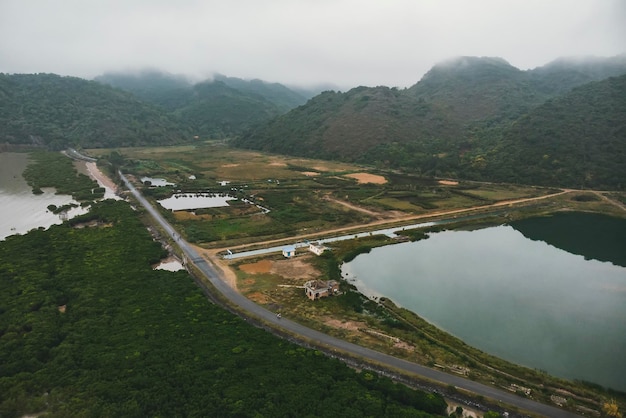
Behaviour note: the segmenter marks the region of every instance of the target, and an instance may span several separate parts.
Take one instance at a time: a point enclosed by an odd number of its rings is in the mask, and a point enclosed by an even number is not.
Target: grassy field
[[[235,194],[240,200],[247,199],[270,210],[265,214],[253,206],[245,210],[240,203],[227,208],[179,212],[168,217],[189,241],[209,247],[238,245],[263,240],[288,237],[305,233],[399,218],[403,216],[434,213],[446,210],[479,206],[504,200],[536,196],[549,193],[549,189],[519,186],[469,183],[443,184],[439,180],[394,172],[383,172],[366,167],[343,163],[287,157],[229,148],[220,142],[208,142],[184,146],[148,148],[128,148],[116,150],[127,160],[124,170],[138,178],[142,176],[161,177],[176,184],[175,188],[144,188],[144,194],[158,200],[170,196],[175,190],[227,192]],[[89,154],[104,157],[113,150],[89,150]]]

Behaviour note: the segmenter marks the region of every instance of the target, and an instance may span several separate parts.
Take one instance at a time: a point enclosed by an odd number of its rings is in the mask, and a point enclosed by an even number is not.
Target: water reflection
[[[355,283],[359,290],[368,295],[386,296],[467,342],[480,349],[517,363],[547,371],[558,376],[586,380],[626,391],[626,334],[624,330],[626,309],[626,269],[606,262],[601,262],[568,253],[542,242],[529,240],[510,226],[499,226],[475,231],[448,231],[434,234],[427,240],[373,249],[370,254],[361,255],[343,267],[342,274]]]

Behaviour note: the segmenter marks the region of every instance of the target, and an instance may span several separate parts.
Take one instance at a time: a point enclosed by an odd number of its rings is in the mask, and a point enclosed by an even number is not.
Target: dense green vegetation
[[[562,60],[534,70],[521,71],[499,58],[463,57],[436,65],[414,87],[404,90],[358,87],[345,93],[327,92],[316,97],[303,106],[247,132],[233,142],[236,146],[293,155],[341,160],[409,170],[424,175],[504,182],[575,187],[604,187],[618,189],[624,188],[624,160],[626,141],[624,98],[626,94],[623,78],[626,71],[626,55],[608,59],[577,62]]]
[[[190,139],[189,131],[175,121],[162,110],[141,101],[129,94],[98,83],[71,77],[62,77],[50,74],[14,75],[0,74],[0,123],[3,127],[0,133],[0,142],[33,146],[43,146],[57,150],[70,146],[103,147],[171,144]]]
[[[567,94],[549,101],[534,109],[504,131],[502,141],[487,155],[485,171],[494,179],[499,173],[506,173],[510,180],[533,184],[567,185],[580,188],[608,186],[618,189],[626,188],[626,102],[626,75],[580,86]]]
[[[41,193],[41,188],[48,187],[54,187],[58,194],[65,194],[72,195],[75,200],[82,201],[91,201],[97,199],[102,198],[104,194],[104,189],[99,187],[97,182],[83,174],[77,173],[73,165],[73,160],[59,153],[39,151],[30,154],[31,162],[26,169],[23,174],[28,183],[33,189],[35,193]]]
[[[154,71],[145,71],[138,73],[110,73],[97,77],[96,80],[130,92],[142,99],[162,107],[168,111],[185,126],[191,128],[194,135],[204,138],[208,137],[219,138],[238,134],[251,127],[288,111],[306,101],[305,97],[278,83],[267,83],[260,80],[245,80],[216,74],[212,79],[195,84],[183,77]]]
[[[126,202],[105,201],[96,205],[89,214],[45,231],[37,230],[23,236],[13,236],[0,243],[0,373],[0,415],[7,418],[43,412],[50,416],[240,416],[298,416],[359,417],[363,416],[422,417],[445,413],[445,403],[440,396],[412,390],[366,371],[356,372],[338,361],[278,339],[208,302],[185,271],[174,273],[152,269],[151,265],[165,255],[160,245],[154,241]]]

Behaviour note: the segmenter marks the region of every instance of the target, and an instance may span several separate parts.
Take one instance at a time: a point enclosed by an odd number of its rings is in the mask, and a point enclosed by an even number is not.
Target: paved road
[[[215,288],[232,303],[240,307],[249,314],[286,331],[300,336],[325,346],[393,368],[400,369],[441,383],[445,385],[452,385],[488,398],[508,404],[548,417],[561,418],[579,416],[557,408],[520,397],[510,392],[501,390],[488,386],[454,375],[449,374],[423,366],[366,348],[325,334],[284,318],[277,318],[276,314],[247,299],[229,286],[222,280],[217,270],[195,251],[193,247],[183,240],[173,227],[163,217],[120,172],[120,176],[130,191],[170,236],[177,241],[181,249],[187,256],[203,273]]]

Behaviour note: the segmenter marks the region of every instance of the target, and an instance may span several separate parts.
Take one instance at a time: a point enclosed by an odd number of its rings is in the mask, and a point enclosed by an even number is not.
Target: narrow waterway
[[[510,226],[499,226],[471,231],[448,231],[432,234],[428,240],[376,248],[343,266],[343,274],[357,286],[360,291],[369,296],[386,296],[477,348],[519,364],[546,371],[560,377],[590,381],[621,390],[626,389],[626,268],[607,262],[572,254],[541,241],[532,241]]]

